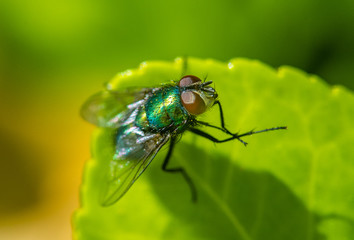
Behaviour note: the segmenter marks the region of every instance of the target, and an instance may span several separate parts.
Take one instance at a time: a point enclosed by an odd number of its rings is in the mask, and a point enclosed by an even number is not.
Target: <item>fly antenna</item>
[[[214,82],[211,80],[209,81],[204,82],[200,85],[203,87],[204,87],[211,84],[212,83]]]

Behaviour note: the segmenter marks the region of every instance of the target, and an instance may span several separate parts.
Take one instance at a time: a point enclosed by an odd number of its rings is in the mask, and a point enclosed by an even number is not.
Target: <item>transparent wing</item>
[[[138,107],[145,102],[144,98],[152,89],[145,88],[143,89],[132,89],[124,91],[108,91],[108,90],[99,92],[90,97],[83,105],[80,112],[81,116],[87,121],[91,123],[100,127],[116,128],[122,124],[132,113]]]
[[[159,134],[145,134],[137,127],[131,124],[118,128],[116,139],[116,151],[114,156],[110,163],[107,183],[103,190],[101,198],[101,203],[103,206],[107,206],[111,205],[120,199],[129,189],[136,180],[144,171],[164,144],[169,140],[169,136],[163,136]]]

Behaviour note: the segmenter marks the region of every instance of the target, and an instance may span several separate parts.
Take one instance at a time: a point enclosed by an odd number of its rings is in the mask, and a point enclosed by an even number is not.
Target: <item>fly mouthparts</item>
[[[210,93],[215,93],[215,89],[211,88],[202,88],[202,90]]]

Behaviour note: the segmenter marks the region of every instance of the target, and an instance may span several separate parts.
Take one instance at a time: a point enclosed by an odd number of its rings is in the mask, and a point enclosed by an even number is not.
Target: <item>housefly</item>
[[[183,168],[169,168],[168,164],[176,141],[183,132],[188,131],[217,143],[222,143],[236,139],[245,145],[248,144],[241,138],[254,134],[273,130],[286,129],[286,127],[278,127],[266,129],[259,131],[250,131],[242,134],[232,133],[225,127],[223,112],[221,104],[218,99],[218,95],[215,89],[211,87],[212,81],[203,81],[194,75],[185,75],[177,82],[154,88],[146,88],[122,91],[105,90],[89,98],[83,106],[81,110],[82,117],[89,122],[103,128],[110,128],[114,130],[114,144],[115,152],[110,161],[108,178],[105,191],[101,200],[102,206],[109,206],[121,198],[144,171],[162,147],[169,142],[169,149],[162,166],[163,171],[181,173],[191,188],[192,199],[196,200],[197,196],[195,187],[187,173]],[[219,107],[221,126],[215,126],[203,121],[198,121],[197,117],[215,105]],[[199,129],[201,125],[217,129],[227,134],[227,138],[221,140]]]

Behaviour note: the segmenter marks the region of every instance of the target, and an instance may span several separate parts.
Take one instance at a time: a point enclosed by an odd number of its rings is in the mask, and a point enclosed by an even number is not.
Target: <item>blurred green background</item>
[[[140,62],[147,60],[172,60],[177,56],[193,56],[203,58],[213,58],[224,61],[237,57],[258,59],[272,66],[291,65],[320,76],[332,84],[341,84],[354,90],[354,0],[328,1],[311,0],[283,1],[266,0],[238,1],[223,0],[215,1],[106,1],[78,0],[74,1],[14,0],[1,0],[0,5],[0,193],[0,239],[71,239],[70,216],[78,206],[78,192],[83,164],[90,157],[89,140],[93,127],[81,120],[78,114],[81,103],[91,94],[99,90],[104,82],[108,81],[119,71],[137,67]]]

